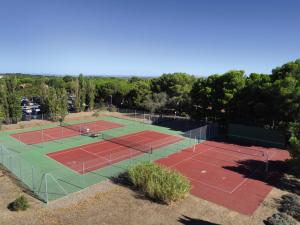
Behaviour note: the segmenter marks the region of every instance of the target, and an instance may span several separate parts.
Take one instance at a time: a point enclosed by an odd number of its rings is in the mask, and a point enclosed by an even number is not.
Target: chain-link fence
[[[119,154],[113,151],[104,157],[99,156],[90,160],[80,160],[68,162],[63,165],[56,164],[55,168],[49,168],[38,163],[30,163],[23,154],[16,152],[12,149],[7,147],[2,144],[1,147],[0,156],[1,164],[26,186],[30,190],[40,199],[47,203],[52,200],[60,198],[74,192],[76,192],[107,179],[117,176],[122,173],[126,172],[128,167],[141,162],[149,161],[153,161],[177,152],[194,144],[194,140],[178,136],[174,144],[174,137],[151,142],[151,148],[154,150],[147,153],[128,147],[125,154]]]
[[[179,132],[162,127],[149,125],[148,121],[153,121],[153,118],[147,119],[147,114],[142,114],[131,111],[134,119],[109,117],[102,119],[122,124],[124,126],[103,132],[112,138],[117,138],[123,135],[145,130],[153,130],[170,134],[172,136],[154,141],[150,143],[151,152],[143,152],[127,146],[127,154],[121,155],[113,151],[109,154],[88,160],[79,160],[62,163],[56,162],[45,155],[53,152],[53,148],[57,151],[92,143],[101,140],[105,140],[102,135],[91,140],[91,137],[84,135],[65,137],[62,130],[47,134],[47,130],[52,129],[69,129],[66,127],[61,127],[50,125],[26,129],[26,131],[35,131],[38,135],[34,137],[28,135],[27,140],[34,141],[37,139],[42,142],[29,145],[23,143],[26,133],[20,134],[9,132],[2,136],[0,142],[1,142],[0,163],[18,179],[39,198],[45,202],[60,198],[74,192],[80,191],[92,185],[119,175],[120,174],[126,172],[128,167],[144,161],[154,161],[193,146],[198,143],[195,136],[204,138],[204,128],[187,132],[182,136]],[[75,129],[81,131],[82,127],[79,124]],[[206,130],[207,135],[205,137],[211,136],[211,132]],[[15,139],[5,135],[17,135]],[[75,121],[73,124],[80,123]],[[196,136],[197,132],[201,135]],[[138,121],[141,118],[143,122]]]
[[[219,135],[219,127],[218,123],[210,123],[212,124],[208,124],[195,129],[190,130],[184,133],[184,136],[190,139],[195,139],[200,141],[203,140],[208,140],[217,138]]]

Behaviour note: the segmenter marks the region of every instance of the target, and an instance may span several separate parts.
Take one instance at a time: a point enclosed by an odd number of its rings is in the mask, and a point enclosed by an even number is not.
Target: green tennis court
[[[146,152],[136,154],[136,149],[128,147],[132,152],[131,157],[127,157],[122,160],[113,163],[85,173],[79,173],[67,166],[55,160],[48,156],[49,154],[63,150],[105,141],[99,136],[91,137],[87,135],[72,135],[61,138],[45,139],[28,144],[26,142],[16,138],[18,133],[28,132],[39,133],[45,133],[50,129],[60,131],[57,125],[38,126],[31,128],[0,133],[1,150],[0,155],[0,162],[19,179],[42,200],[46,202],[65,196],[71,193],[76,192],[126,171],[129,166],[138,162],[158,159],[179,151],[194,144],[194,141],[188,138],[183,138],[182,133],[178,131],[174,131],[167,128],[138,122],[125,119],[107,116],[96,119],[81,120],[71,124],[77,128],[81,124],[106,124],[115,124],[115,126],[108,125],[106,129],[101,129],[101,133],[111,137],[119,137],[143,131],[153,131],[181,138],[174,143],[163,143],[150,154]]]

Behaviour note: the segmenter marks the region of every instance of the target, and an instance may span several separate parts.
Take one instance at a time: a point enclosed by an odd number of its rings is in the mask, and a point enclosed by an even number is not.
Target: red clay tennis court
[[[158,149],[177,142],[184,138],[153,131],[147,130],[118,137],[106,137],[108,140],[80,146],[47,154],[51,158],[78,173],[82,174],[96,170],[121,161],[146,153],[151,153],[153,150]]]
[[[11,134],[11,136],[20,141],[28,145],[37,144],[41,143],[55,140],[59,140],[65,138],[76,136],[80,135],[81,133],[82,128],[88,128],[90,132],[97,132],[111,129],[116,128],[124,126],[122,125],[117,123],[101,120],[98,121],[88,122],[77,124],[70,125],[51,128],[26,132]]]
[[[210,141],[206,141],[193,147],[182,151],[161,159],[156,162],[178,171],[188,178],[192,185],[191,193],[196,196],[223,206],[243,214],[252,215],[271,190],[271,186],[260,180],[251,178],[251,174],[256,174],[260,173],[263,177],[266,172],[266,160],[283,160],[288,158],[288,153],[282,150],[258,147],[247,147],[231,144]],[[243,167],[248,163],[255,167],[250,170]]]

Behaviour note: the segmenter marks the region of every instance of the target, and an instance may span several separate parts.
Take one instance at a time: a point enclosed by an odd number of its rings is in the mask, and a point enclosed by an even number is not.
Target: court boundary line
[[[208,146],[210,146],[210,148],[204,150],[180,161],[168,167],[172,168],[186,161],[191,160],[195,160],[201,163],[208,164],[222,169],[222,167],[218,165],[211,163],[194,159],[194,157],[195,157],[209,151],[215,151],[212,149],[216,148],[217,149],[219,147],[213,147],[209,145],[205,145]],[[232,194],[245,184],[249,178],[245,178],[240,182],[230,191],[229,192],[224,189],[218,187],[214,185],[212,185],[188,176],[185,176],[192,180],[199,182],[207,186],[211,187],[229,194]],[[272,157],[268,157],[268,160],[272,158],[276,153],[277,152],[273,152],[271,156]],[[216,151],[218,152],[225,155],[230,155],[220,151]],[[266,163],[266,160],[261,161],[265,163]],[[244,154],[242,153],[236,152],[239,154]],[[247,159],[244,157],[242,157],[242,159]],[[201,143],[197,144],[199,145],[203,144]],[[239,158],[239,159],[241,158],[237,157],[235,158]],[[266,154],[265,151],[264,154]],[[268,151],[267,154],[269,154]],[[180,153],[183,151],[179,152]],[[234,152],[236,151],[231,151]]]
[[[130,160],[132,158],[129,156],[138,156],[142,154],[147,154],[147,152],[139,151],[129,147],[120,145],[117,144],[106,140],[98,142],[97,142],[84,145],[84,146],[88,146],[88,145],[108,143],[116,145],[116,148],[105,150],[107,151],[96,153],[94,153],[87,150],[83,147],[78,146],[74,147],[67,151],[61,150],[61,152],[58,151],[57,154],[55,152],[47,154],[46,155],[53,160],[60,163],[62,165],[72,170],[72,171],[82,175],[87,173],[80,173],[80,169],[79,171],[72,168],[72,164],[68,164],[68,162],[64,163],[60,162],[54,158],[52,158],[53,155],[53,157],[70,153],[71,152],[80,150],[89,155],[95,157],[92,159],[87,161],[69,161],[71,162],[75,162],[74,165],[76,165],[76,162],[84,164],[85,163],[93,162],[93,160],[97,163],[97,159],[103,159],[104,161],[98,164],[90,166],[83,168],[89,169],[100,166],[101,165],[102,166],[91,171],[97,170],[103,168],[102,164],[103,165],[109,165],[124,161],[128,159]],[[121,152],[124,151],[128,151],[128,154],[122,155],[114,159],[109,159],[98,154],[110,152],[117,149],[121,149],[120,153]],[[132,135],[128,134],[129,135],[125,135],[125,140],[132,137],[139,135],[146,135],[140,133],[145,132],[149,130],[145,130],[136,133]],[[149,143],[159,141],[150,137],[150,138],[146,136],[137,143],[139,143],[144,141],[147,140],[152,141]],[[173,141],[177,141],[177,136],[167,134],[167,135],[168,136],[163,139],[171,138],[175,140]],[[163,146],[159,146],[159,148],[162,147],[166,146],[170,143],[168,142]],[[161,132],[157,132],[153,131],[154,133],[158,133],[159,134]],[[113,155],[118,155],[118,153],[114,153],[116,154],[110,154]],[[132,154],[132,152],[136,153],[137,154]],[[123,160],[118,160],[120,159],[125,159]],[[115,137],[113,138],[117,138],[119,137]],[[160,144],[164,144],[163,142]]]

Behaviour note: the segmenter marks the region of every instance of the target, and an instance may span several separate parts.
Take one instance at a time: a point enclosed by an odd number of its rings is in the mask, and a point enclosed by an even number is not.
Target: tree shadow
[[[153,122],[153,125],[155,125],[170,128],[168,129],[184,132],[197,128],[206,124],[205,122],[190,120],[192,119],[180,119],[176,118],[172,119],[172,118],[167,119],[163,118]]]
[[[213,223],[199,219],[192,218],[184,215],[183,215],[178,219],[178,223],[179,222],[185,225],[221,225],[219,224]]]
[[[300,181],[296,178],[287,174],[288,170],[288,166],[287,162],[282,161],[278,160],[270,160],[268,163],[268,170],[266,170],[266,162],[258,160],[242,160],[235,162],[238,164],[235,166],[224,166],[223,168],[234,172],[243,175],[243,177],[264,182],[269,185],[285,191],[293,193],[300,194]]]

